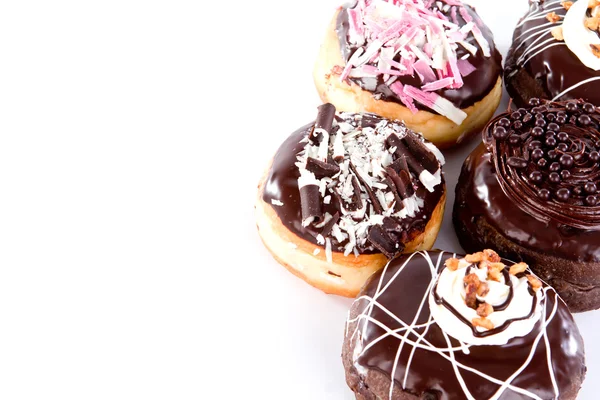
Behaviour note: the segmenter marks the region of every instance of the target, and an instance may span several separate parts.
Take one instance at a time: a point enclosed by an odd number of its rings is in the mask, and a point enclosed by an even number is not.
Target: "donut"
[[[585,377],[586,370],[583,340],[568,308],[553,289],[531,273],[526,264],[503,260],[491,249],[462,257],[439,251],[422,251],[396,258],[370,278],[351,307],[346,325],[342,354],[347,383],[358,399],[559,399],[575,399]]]
[[[390,0],[360,0],[337,10],[328,28],[313,71],[314,82],[322,100],[333,104],[340,110],[350,112],[372,112],[389,119],[401,120],[411,129],[421,133],[440,148],[456,144],[472,133],[480,131],[493,115],[502,96],[501,71],[501,56],[495,46],[492,34],[472,8],[457,0],[434,1]]]
[[[388,260],[402,253],[431,248],[439,231],[445,207],[445,183],[442,171],[443,156],[435,146],[397,121],[391,121],[369,113],[337,113],[333,105],[325,104],[319,107],[316,121],[299,128],[279,148],[259,185],[255,210],[257,227],[263,242],[277,261],[303,280],[327,293],[350,297],[354,297],[370,275],[385,265]]]
[[[473,152],[464,163],[456,189],[456,199],[453,212],[454,225],[461,245],[467,251],[493,246],[504,257],[527,262],[535,273],[555,288],[574,313],[600,308],[600,180],[600,112],[593,104],[579,101],[540,103],[539,99],[531,99],[534,106],[499,115],[483,131],[484,143]]]
[[[598,36],[598,25],[600,21],[600,3],[593,7],[594,1],[530,0],[528,13],[520,20],[514,32],[513,41],[507,56],[504,75],[507,90],[518,107],[525,107],[533,97],[555,101],[564,101],[574,99],[582,99],[600,106],[600,36]]]

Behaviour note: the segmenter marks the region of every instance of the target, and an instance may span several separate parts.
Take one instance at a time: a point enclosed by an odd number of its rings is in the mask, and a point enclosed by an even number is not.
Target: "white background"
[[[312,84],[311,71],[323,33],[340,0],[264,1],[29,1],[0,2],[0,399],[353,399],[346,386],[340,356],[343,328],[350,300],[324,295],[294,277],[272,259],[260,242],[252,219],[257,182],[271,156],[288,134],[314,117],[319,100]],[[491,27],[502,52],[507,50],[514,25],[526,7],[526,0],[483,1],[478,10]],[[588,313],[576,317],[586,341],[589,373],[580,398],[593,399],[600,386],[599,313]],[[478,139],[447,153],[448,210],[452,207],[455,182],[462,162]],[[437,247],[460,251],[447,213]]]

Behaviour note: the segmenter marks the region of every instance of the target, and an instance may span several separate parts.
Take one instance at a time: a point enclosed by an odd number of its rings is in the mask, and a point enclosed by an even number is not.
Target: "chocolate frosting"
[[[555,12],[561,21],[568,11],[560,4],[563,0],[543,1],[538,2],[530,1],[530,8],[528,12],[521,20],[514,32],[512,45],[507,56],[505,75],[507,82],[522,69],[535,79],[538,90],[533,89],[538,97],[554,100],[584,99],[595,104],[600,104],[600,79],[582,85],[555,99],[559,94],[587,79],[600,76],[600,71],[595,71],[585,66],[573,52],[566,46],[565,42],[554,39],[549,30],[561,23],[550,25],[546,17],[547,12]],[[522,99],[518,90],[507,84],[507,90],[518,106],[524,106],[529,98]],[[527,51],[523,59],[519,60],[523,55]]]
[[[478,48],[477,54],[472,55],[460,45],[457,50],[457,58],[460,59],[464,56],[469,55],[468,61],[475,67],[475,71],[463,78],[464,84],[460,89],[442,89],[435,92],[453,103],[456,107],[464,109],[483,99],[492,90],[501,74],[502,70],[502,57],[495,46],[492,32],[483,22],[472,7],[464,5],[468,13],[474,20],[489,44],[492,57],[485,57],[479,47],[472,34],[467,38],[467,42]],[[349,43],[348,38],[349,23],[347,10],[355,7],[356,3],[344,6],[339,12],[337,22],[337,32],[343,59],[347,62],[357,48]],[[372,92],[385,100],[392,101],[402,104],[400,100],[384,82],[382,76],[379,76],[376,90]],[[413,75],[401,76],[397,80],[404,85],[411,85],[417,87],[421,87],[423,83],[417,74]],[[363,79],[359,78],[348,78],[359,86],[364,90],[368,90]],[[415,107],[437,113],[417,102]],[[461,26],[467,23],[459,13],[457,18]],[[442,13],[450,17],[450,11]],[[434,1],[432,6],[436,7]]]
[[[600,176],[597,150],[600,146],[598,127],[600,117],[596,111],[585,113],[582,103],[571,103],[573,111],[568,111],[564,104],[550,103],[544,106],[501,115],[491,121],[484,131],[485,144],[476,149],[465,161],[457,187],[464,192],[455,206],[455,217],[471,231],[476,232],[476,220],[480,217],[514,243],[536,251],[579,262],[600,262],[600,236],[599,223],[600,213],[595,192],[590,194]],[[546,124],[543,128],[522,120],[538,114],[543,115]],[[590,116],[591,124],[584,126],[579,122],[581,115]],[[548,123],[547,118],[551,113],[561,120]],[[586,107],[590,112],[596,108],[587,103]],[[558,128],[556,134],[549,134],[551,128]],[[550,142],[553,146],[547,145],[548,137],[555,137]],[[565,143],[562,147],[565,151],[558,149],[559,143]],[[564,112],[568,121],[562,124]],[[515,131],[515,123],[522,128]],[[541,130],[535,128],[542,128],[542,135],[536,136]],[[570,197],[560,197],[568,193]],[[498,139],[494,134],[503,137]]]
[[[313,130],[314,122],[304,126],[292,134],[281,146],[275,155],[265,183],[262,197],[265,202],[270,205],[274,202],[280,202],[284,204],[272,207],[285,227],[298,236],[318,246],[317,236],[323,233],[324,228],[317,228],[313,225],[303,227],[302,222],[301,201],[298,180],[300,173],[297,165],[297,156],[303,149],[306,144],[304,140]],[[416,190],[416,195],[423,200],[423,205],[414,217],[406,217],[402,219],[387,218],[382,229],[388,232],[392,230],[400,235],[403,242],[410,241],[424,230],[444,192],[444,179],[442,174],[442,183],[435,186],[433,192],[428,191],[423,185],[419,184]],[[362,126],[374,128],[383,119],[372,114],[362,114]],[[328,213],[332,215],[341,214],[338,202],[332,201],[328,204],[323,204],[323,213]],[[368,241],[364,246],[356,246],[360,254],[374,254],[382,252]],[[344,253],[344,244],[332,239],[332,251]]]
[[[362,340],[362,351],[354,363],[358,370],[374,369],[393,377],[395,386],[418,396],[435,393],[439,399],[457,399],[466,397],[465,392],[457,376],[458,371],[468,391],[475,399],[489,399],[500,389],[500,384],[489,381],[491,376],[502,383],[510,380],[510,386],[500,395],[499,399],[525,399],[530,397],[523,393],[516,392],[514,388],[520,388],[544,399],[557,398],[551,381],[554,377],[560,394],[571,387],[574,377],[583,377],[585,370],[583,341],[571,315],[554,290],[544,285],[545,295],[540,306],[545,311],[530,333],[523,337],[511,338],[506,345],[470,345],[466,354],[457,340],[444,334],[439,326],[432,320],[430,325],[420,326],[430,321],[431,315],[427,301],[432,285],[432,281],[443,268],[445,260],[454,256],[450,253],[431,251],[402,256],[371,277],[363,289],[355,304],[358,314],[370,315],[371,319],[360,318],[355,332],[349,330],[346,335],[358,335]],[[407,334],[399,320],[415,328]],[[381,337],[389,330],[397,330],[397,336]],[[487,378],[466,370],[466,367],[488,376]],[[549,346],[544,343],[543,330],[545,329]],[[377,299],[377,304],[370,303],[368,299]],[[523,365],[523,370],[510,378]],[[442,355],[448,356],[455,359],[450,361]],[[419,348],[415,348],[414,342],[419,342]],[[552,364],[549,369],[548,356]],[[406,385],[402,386],[406,375]]]

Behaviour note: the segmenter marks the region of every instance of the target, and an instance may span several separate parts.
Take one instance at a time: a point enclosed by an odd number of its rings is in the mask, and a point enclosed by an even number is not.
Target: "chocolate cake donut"
[[[347,320],[342,355],[347,383],[359,399],[501,399],[575,399],[585,377],[586,370],[583,340],[570,312],[555,291],[529,272],[526,264],[503,260],[492,250],[460,257],[440,251],[418,252],[395,259],[371,277],[353,304]]]
[[[507,56],[504,75],[507,90],[518,107],[526,106],[531,98],[540,98],[554,101],[576,99],[583,99],[600,106],[600,36],[598,30],[600,22],[600,2],[593,0],[566,1],[562,0],[529,0],[530,7],[528,12],[519,22],[514,32],[513,42]]]
[[[295,274],[324,292],[354,297],[371,274],[385,265],[388,259],[404,252],[431,248],[438,234],[445,207],[445,184],[442,172],[443,156],[435,146],[407,128],[400,121],[390,121],[372,114],[337,113],[331,103],[320,106],[316,121],[297,130],[280,146],[259,186],[256,208],[257,227],[263,242],[277,260]]]
[[[360,0],[341,8],[336,12],[328,29],[313,73],[316,86],[323,101],[332,103],[340,110],[352,112],[372,112],[387,118],[402,120],[410,128],[422,134],[438,146],[446,147],[459,142],[470,133],[479,131],[490,119],[498,106],[501,96],[501,57],[494,44],[492,33],[483,23],[474,9],[458,0],[429,1],[385,0]]]
[[[457,187],[453,218],[459,241],[465,250],[472,251],[485,247],[493,247],[504,257],[527,262],[535,273],[555,288],[574,313],[600,308],[600,179],[600,113],[594,105],[580,101],[539,103],[538,99],[532,99],[533,107],[503,114],[492,120],[483,132],[484,143],[471,154],[464,163]]]

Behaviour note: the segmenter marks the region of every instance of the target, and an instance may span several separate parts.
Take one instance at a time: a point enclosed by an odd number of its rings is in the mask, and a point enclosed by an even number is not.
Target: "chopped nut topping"
[[[481,284],[479,278],[474,272],[464,277],[464,281],[466,285],[465,288],[466,293],[465,302],[467,306],[473,309],[477,308],[476,301],[477,303],[477,295],[478,289]]]
[[[527,278],[533,290],[536,292],[542,287],[542,284],[540,280],[536,277],[532,275],[527,275]]]
[[[493,281],[500,282],[502,277],[502,273],[501,272],[505,267],[506,266],[502,263],[491,263],[488,267],[488,279]]]
[[[487,249],[483,251],[485,258],[485,260],[489,261],[493,263],[500,262],[501,260],[500,256],[493,250],[489,249]]]
[[[596,57],[600,58],[600,45],[597,45],[591,44],[590,47],[592,51],[592,52]]]
[[[445,266],[451,271],[455,271],[459,268],[458,267],[460,260],[459,260],[455,258],[451,258],[447,260],[446,259]]]
[[[599,5],[600,5],[600,0],[588,0],[588,8],[593,8]]]
[[[482,252],[478,252],[473,254],[467,255],[465,256],[465,260],[470,263],[473,264],[473,263],[477,263],[484,260],[484,253]]]
[[[485,303],[481,303],[477,309],[477,315],[484,318],[488,316],[494,312],[493,308],[490,304],[483,302]]]
[[[568,11],[573,4],[573,2],[571,1],[564,1],[560,3],[566,11],[567,9]]]
[[[555,12],[551,12],[546,15],[546,18],[549,22],[554,23],[558,22],[560,19],[560,18]]]
[[[476,327],[481,327],[490,330],[494,328],[494,326],[492,322],[486,318],[474,318],[472,321],[473,326]]]
[[[510,275],[517,275],[517,274],[525,272],[528,267],[528,265],[522,262],[521,262],[511,266],[509,271]]]
[[[593,31],[599,30],[598,29],[600,25],[600,18],[598,17],[593,17],[591,18],[586,18],[585,21],[585,27]]]
[[[563,31],[562,26],[557,26],[551,30],[551,33],[554,38],[559,41],[564,41]]]
[[[486,296],[489,292],[489,285],[485,282],[481,282],[478,288],[477,289],[477,295],[481,297],[482,297]]]

